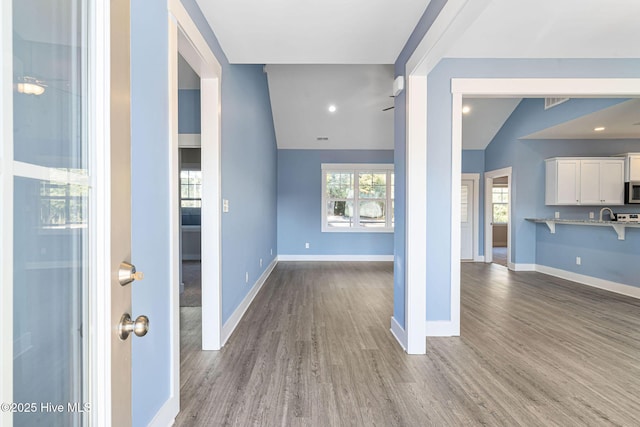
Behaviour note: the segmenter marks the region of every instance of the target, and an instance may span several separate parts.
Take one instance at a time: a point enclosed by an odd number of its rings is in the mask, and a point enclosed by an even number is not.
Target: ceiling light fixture
[[[605,130],[605,127],[597,127],[593,129],[595,130],[593,131],[600,132]]]
[[[40,81],[35,78],[26,76],[16,83],[16,89],[18,93],[30,95],[42,95],[45,91],[46,86]]]
[[[335,105],[331,105],[328,107],[328,111],[332,113],[336,111],[336,107]]]
[[[466,105],[462,107],[462,112],[463,114],[467,114],[470,113],[471,109],[471,107],[467,105]]]

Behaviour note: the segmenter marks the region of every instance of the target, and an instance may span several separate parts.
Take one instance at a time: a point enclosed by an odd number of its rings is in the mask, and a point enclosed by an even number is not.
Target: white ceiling
[[[383,112],[382,109],[393,105],[394,100],[390,98],[394,74],[393,66],[389,65],[267,65],[267,71],[269,88],[278,148],[287,149],[393,149],[393,110]],[[331,104],[336,105],[336,110],[333,114],[327,110]],[[318,141],[316,137],[328,137],[329,141]]]
[[[538,0],[532,1],[492,0],[480,15],[468,28],[446,55],[448,57],[501,58],[636,58],[640,56],[640,25],[638,20],[640,16],[640,0]]]
[[[522,98],[465,98],[463,101],[463,106],[469,106],[472,110],[467,114],[463,114],[462,121],[462,129],[463,149],[468,150],[484,150],[494,137],[519,103]]]
[[[382,114],[381,108],[392,105],[389,95],[393,73],[392,68],[354,68],[314,64],[392,64],[430,1],[336,0],[305,2],[290,0],[251,1],[196,0],[214,31],[231,63],[302,64],[310,65],[269,65],[269,87],[279,148],[393,148],[393,110]],[[640,0],[537,0],[533,1],[491,0],[445,55],[447,57],[494,58],[640,58],[640,26],[637,22],[640,15]],[[484,149],[520,101],[515,99],[475,99],[467,101],[476,105],[471,115],[463,117],[463,148],[468,149]],[[539,132],[535,137],[546,138],[585,138],[572,123]],[[614,130],[621,123],[612,123],[606,132],[630,133],[635,129]],[[330,103],[336,103],[338,111],[331,115],[326,109]],[[316,141],[318,136],[328,136],[330,141]],[[597,120],[594,116],[582,119],[587,122]],[[603,132],[601,138],[616,137]]]
[[[199,6],[216,35],[230,63],[272,64],[393,64],[429,3],[429,0],[333,0],[311,1],[289,0],[196,0]]]
[[[640,138],[640,99],[633,99],[578,118],[522,137],[522,139],[633,139]],[[605,131],[595,132],[593,129],[600,126],[605,127]]]

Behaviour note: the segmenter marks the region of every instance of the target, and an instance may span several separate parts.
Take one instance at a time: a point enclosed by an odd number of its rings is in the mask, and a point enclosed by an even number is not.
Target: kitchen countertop
[[[558,224],[577,225],[594,226],[611,226],[618,235],[618,240],[625,240],[626,228],[640,228],[640,223],[623,222],[613,221],[603,221],[592,219],[573,219],[551,218],[524,218],[528,221],[539,223],[543,223],[547,225],[550,231],[550,233],[555,234],[555,225]]]

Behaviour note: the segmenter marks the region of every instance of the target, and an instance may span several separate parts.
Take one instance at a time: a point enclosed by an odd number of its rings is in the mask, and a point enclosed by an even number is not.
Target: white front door
[[[473,202],[474,186],[474,180],[462,180],[461,185],[461,260],[473,260],[473,215],[475,207]]]
[[[0,125],[3,140],[0,162],[1,189],[0,270],[2,275],[0,329],[2,334],[0,403],[0,426],[77,426],[101,423],[126,426],[131,424],[131,339],[123,341],[117,336],[120,316],[131,309],[131,286],[124,287],[117,283],[118,266],[130,256],[129,105],[129,4],[128,0],[83,2],[76,0],[3,0],[0,12],[1,76]],[[112,54],[104,49],[110,42]]]

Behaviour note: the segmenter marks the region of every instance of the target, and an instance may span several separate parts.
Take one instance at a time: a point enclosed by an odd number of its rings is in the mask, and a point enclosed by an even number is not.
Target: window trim
[[[394,164],[390,163],[377,164],[351,163],[321,163],[321,231],[332,233],[394,233],[393,215],[392,208],[394,199],[391,193],[391,180],[390,173],[395,174]],[[326,206],[329,200],[326,187],[326,178],[327,172],[347,172],[354,173],[354,197],[347,200],[353,200],[354,212],[355,212],[353,226],[349,227],[329,227],[326,211]],[[385,227],[364,227],[360,225],[360,221],[359,212],[360,208],[359,204],[361,200],[359,196],[359,173],[365,172],[375,172],[384,170],[387,174],[386,184],[385,213],[386,223]],[[375,201],[384,199],[364,199]]]

